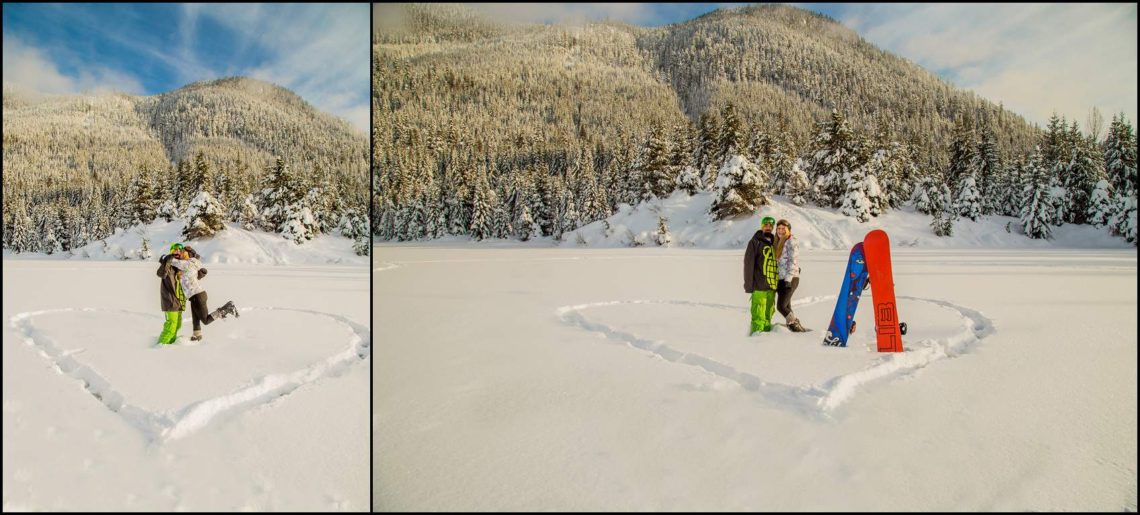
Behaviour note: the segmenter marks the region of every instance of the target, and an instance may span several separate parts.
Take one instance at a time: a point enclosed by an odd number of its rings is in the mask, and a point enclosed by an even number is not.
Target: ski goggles
[[[774,225],[776,221],[773,217],[763,217],[761,221],[761,226],[768,225]]]
[[[175,251],[179,251],[183,250],[184,246],[180,243],[175,243],[171,244],[170,249],[171,252]]]

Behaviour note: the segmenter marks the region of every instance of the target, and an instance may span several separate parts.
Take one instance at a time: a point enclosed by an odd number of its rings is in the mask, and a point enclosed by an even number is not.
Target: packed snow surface
[[[3,265],[3,506],[5,511],[162,511],[367,510],[370,504],[368,407],[371,342],[368,309],[368,268],[364,266],[289,266],[209,264],[205,285],[211,310],[233,299],[240,314],[203,326],[204,340],[191,343],[191,315],[187,309],[177,343],[166,347],[155,344],[163,325],[156,258],[146,261],[5,259]]]
[[[953,238],[933,237],[926,216],[901,211],[861,224],[830,211],[778,203],[731,225],[707,222],[693,198],[676,196],[664,202],[626,210],[608,220],[615,234],[607,239],[599,222],[565,235],[562,242],[464,241],[385,243],[374,248],[373,507],[378,510],[746,510],[769,511],[1082,510],[1137,510],[1137,255],[1133,247],[1095,227],[1060,226],[1053,241],[1032,240],[1004,229],[1007,218],[957,222]],[[820,345],[835,304],[851,245],[877,227],[890,235],[899,318],[908,324],[903,353],[877,353],[868,289],[855,316],[858,325],[845,349]],[[743,246],[765,214],[790,219],[801,244],[801,282],[792,306],[810,333],[792,333],[783,325],[749,338],[748,296],[742,289]],[[660,215],[669,216],[676,246],[623,248],[620,230],[650,236]]]

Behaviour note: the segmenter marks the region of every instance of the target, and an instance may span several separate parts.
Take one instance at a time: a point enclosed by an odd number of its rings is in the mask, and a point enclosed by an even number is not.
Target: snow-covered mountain
[[[18,90],[5,83],[3,123],[4,247],[21,252],[36,252],[73,251],[141,223],[146,226],[158,217],[185,216],[191,200],[203,192],[217,201],[216,212],[229,221],[281,233],[286,210],[298,219],[308,217],[307,230],[327,234],[336,232],[343,216],[368,212],[368,139],[345,121],[317,110],[287,89],[258,80],[236,77],[196,83],[167,93],[142,97],[114,94],[98,95],[42,95]]]
[[[1108,218],[1116,234],[1135,242],[1135,138],[1130,121],[1115,117],[1103,141],[1096,141],[1075,123],[1055,116],[1044,130],[1005,108],[952,85],[914,63],[875,47],[833,19],[796,7],[769,5],[719,10],[683,23],[651,28],[609,22],[578,25],[515,24],[490,19],[463,5],[400,4],[382,6],[375,35],[373,74],[373,231],[381,240],[427,240],[451,236],[529,239],[534,234],[559,238],[572,227],[597,222],[618,213],[619,205],[668,196],[671,190],[713,191],[718,171],[738,155],[756,166],[758,188],[741,200],[754,205],[765,193],[798,197],[823,208],[848,207],[846,214],[863,220],[908,207],[913,198],[939,198],[934,209],[925,203],[918,209],[935,217],[978,214],[1021,218],[1033,238],[1050,238],[1046,228],[1057,223],[1101,225]],[[1096,197],[1106,208],[1093,213],[1089,206]],[[925,191],[932,184],[944,189],[936,195]]]

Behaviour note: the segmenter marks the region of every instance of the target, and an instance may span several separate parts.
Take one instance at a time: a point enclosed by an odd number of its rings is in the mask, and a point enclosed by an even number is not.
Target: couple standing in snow
[[[207,307],[207,294],[198,281],[205,277],[208,271],[203,267],[198,254],[190,247],[186,247],[179,243],[173,243],[170,248],[170,253],[159,258],[160,264],[156,275],[161,278],[160,289],[160,306],[165,315],[164,327],[158,341],[159,344],[173,344],[180,328],[186,300],[190,299],[194,330],[191,341],[202,340],[201,325],[210,323],[216,319],[222,319],[231,314],[239,317],[235,305],[230,301],[210,314]]]
[[[751,294],[751,317],[750,336],[758,332],[771,331],[773,311],[777,308],[787,321],[787,327],[794,332],[807,332],[791,309],[791,298],[799,283],[798,249],[788,221],[782,218],[778,223],[770,215],[761,219],[761,229],[754,234],[747,246],[744,261],[744,291]],[[773,235],[773,224],[777,229]]]

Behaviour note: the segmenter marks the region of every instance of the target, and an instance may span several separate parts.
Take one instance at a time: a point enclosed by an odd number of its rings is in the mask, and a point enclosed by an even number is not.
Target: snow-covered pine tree
[[[1058,169],[1062,170],[1066,168],[1064,164],[1057,162],[1053,171],[1048,177],[1048,187],[1049,203],[1052,207],[1051,221],[1054,226],[1060,226],[1064,223],[1064,219],[1067,208],[1065,201],[1068,196],[1066,188],[1061,185],[1061,174]]]
[[[71,227],[73,223],[73,218],[76,216],[74,208],[67,205],[61,205],[58,210],[58,217],[56,218],[55,231],[56,238],[59,242],[62,251],[69,252],[74,246],[72,239]]]
[[[999,212],[999,207],[996,202],[1000,195],[996,194],[999,187],[996,183],[1002,172],[1001,156],[993,129],[987,118],[981,130],[981,138],[979,142],[975,168],[977,172],[977,177],[979,194],[982,200],[982,213],[987,215]]]
[[[342,212],[340,221],[338,224],[338,229],[342,236],[353,240],[353,249],[355,254],[361,256],[367,256],[371,249],[371,236],[369,233],[367,218],[352,208],[348,208]]]
[[[977,186],[973,169],[969,169],[961,178],[961,182],[958,188],[958,194],[956,200],[957,210],[957,214],[962,217],[968,218],[972,221],[977,221],[982,214],[982,200]]]
[[[668,219],[663,216],[658,216],[659,220],[657,230],[655,234],[655,241],[660,246],[666,246],[670,244],[672,240],[672,238],[667,225]]]
[[[91,240],[90,233],[84,216],[78,212],[74,212],[71,221],[70,234],[71,248],[76,249],[87,245]]]
[[[717,173],[717,181],[714,192],[714,196],[709,212],[716,221],[754,212],[760,207],[769,203],[766,187],[767,181],[761,170],[747,160],[744,156],[734,154]]]
[[[563,222],[563,232],[573,231],[582,225],[581,214],[576,200],[570,187],[565,187],[562,191],[560,202],[560,211]]]
[[[952,236],[954,218],[943,203],[935,201],[930,204],[930,212],[932,219],[930,224],[933,232],[936,236],[943,237],[947,237]],[[936,197],[940,198],[942,196],[940,192]]]
[[[690,122],[683,125],[676,125],[674,128],[670,146],[671,150],[669,159],[670,169],[668,176],[676,178],[686,168],[695,168],[696,164],[694,160],[695,143],[693,138],[696,130],[695,126]],[[670,192],[674,189],[671,185]]]
[[[701,175],[695,167],[691,166],[685,166],[679,173],[677,181],[678,188],[684,191],[691,196],[704,189],[701,179]]]
[[[1066,121],[1054,112],[1051,117],[1048,123],[1042,147],[1042,158],[1041,165],[1043,170],[1049,171],[1053,170],[1057,162],[1066,163],[1070,160],[1066,131]]]
[[[498,200],[494,192],[488,185],[485,171],[480,168],[473,190],[473,206],[469,234],[477,240],[493,237],[495,230],[493,226],[493,219]]]
[[[551,229],[550,236],[557,242],[562,241],[563,234],[568,230],[568,221],[565,217],[565,209],[567,206],[565,202],[565,185],[561,178],[557,177],[550,177],[547,192],[549,196],[548,199],[544,199],[544,203],[549,202],[551,221]]]
[[[1122,194],[1118,192],[1113,211],[1113,215],[1109,222],[1110,230],[1112,234],[1123,237],[1127,241],[1135,246],[1137,245],[1137,197],[1135,192],[1128,194]]]
[[[287,205],[284,209],[284,220],[281,231],[282,237],[299,245],[308,240],[312,239],[318,232],[316,220],[308,206],[299,201]]]
[[[862,223],[870,220],[871,201],[867,197],[869,186],[865,166],[858,166],[853,168],[844,175],[843,180],[845,187],[845,191],[841,201],[840,212],[846,216],[853,217]]]
[[[1024,176],[1025,182],[1023,195],[1024,203],[1019,217],[1025,233],[1029,237],[1035,239],[1051,239],[1053,220],[1056,213],[1056,209],[1051,200],[1051,191],[1048,174],[1043,171],[1042,163],[1043,159],[1040,147],[1035,147],[1028,162],[1026,163]]]
[[[208,238],[225,229],[224,220],[224,211],[221,205],[206,191],[200,191],[190,204],[187,211],[188,222],[182,231],[183,237],[188,240],[196,240]]]
[[[64,251],[57,237],[57,233],[58,217],[53,210],[47,209],[42,209],[40,216],[40,228],[39,232],[42,236],[40,239],[40,245],[37,251],[50,255]]]
[[[24,202],[18,202],[14,207],[12,213],[12,222],[5,236],[9,238],[9,248],[14,252],[26,252],[36,250],[32,218],[28,215]]]
[[[865,187],[864,193],[869,203],[868,213],[872,217],[876,217],[885,212],[889,209],[889,202],[878,178],[886,174],[887,154],[883,149],[873,149],[868,141],[862,141],[862,152],[868,156],[863,162],[864,183]]]
[[[670,155],[663,129],[656,124],[651,127],[642,155],[638,172],[639,182],[639,200],[645,201],[655,198],[665,198],[671,193],[675,183],[675,177],[670,175]]]
[[[210,192],[212,198],[214,192],[213,188],[214,184],[214,171],[206,160],[203,152],[199,151],[195,156],[193,166],[193,170],[190,176],[187,191],[188,195],[193,195],[196,199],[199,192],[204,191]]]
[[[526,241],[541,236],[541,229],[538,224],[531,215],[529,207],[524,203],[521,208],[520,216],[516,225],[516,235],[522,241]]]
[[[721,126],[717,142],[717,164],[723,168],[723,164],[738,154],[743,155],[746,150],[744,146],[746,142],[744,129],[736,111],[734,103],[729,102],[722,108],[721,117],[723,121]]]
[[[184,159],[178,161],[174,174],[174,179],[172,187],[178,213],[184,212],[189,203],[196,194],[197,189],[193,189],[196,179],[192,165],[190,161]]]
[[[1022,204],[1024,189],[1024,176],[1025,162],[1023,158],[1018,158],[999,175],[996,181],[996,190],[994,194],[998,200],[995,205],[995,213],[1004,216],[1019,217]]]
[[[772,191],[776,194],[792,197],[792,183],[796,180],[793,176],[796,172],[797,164],[801,167],[799,171],[802,175],[802,167],[795,155],[794,145],[789,134],[786,119],[781,118],[777,130],[771,139],[770,153],[768,157],[768,163],[772,178]],[[806,174],[803,178],[806,184]]]
[[[959,117],[956,123],[952,142],[949,147],[949,167],[946,176],[950,184],[958,185],[961,181],[962,176],[966,174],[974,164],[974,160],[976,153],[972,123],[964,117]]]
[[[817,135],[812,143],[808,171],[808,177],[813,189],[814,202],[823,207],[837,208],[841,206],[847,189],[845,179],[856,167],[860,166],[858,144],[856,136],[848,125],[845,116],[833,109],[829,120],[819,123]]]
[[[702,113],[697,128],[697,148],[694,153],[694,160],[697,164],[697,170],[701,175],[701,183],[711,190],[716,180],[716,173],[719,169],[720,163],[716,161],[717,147],[717,142],[719,135],[719,123],[715,113],[708,112]]]
[[[801,206],[807,202],[811,191],[811,187],[806,174],[802,169],[803,159],[796,158],[793,163],[790,171],[788,174],[788,180],[785,187],[785,193],[794,205]]]
[[[169,199],[162,202],[157,209],[157,215],[166,222],[170,222],[178,217],[176,205],[174,199]]]
[[[254,230],[263,225],[260,213],[254,202],[254,196],[251,194],[247,194],[238,205],[239,213],[235,221],[239,223],[242,229],[249,231]]]
[[[370,254],[372,247],[372,240],[370,235],[368,235],[366,230],[366,233],[357,236],[353,241],[353,250],[356,255],[361,256],[367,256]]]
[[[131,183],[131,187],[132,197],[131,201],[132,217],[132,225],[136,223],[148,224],[154,221],[158,214],[154,198],[155,194],[150,171],[144,166],[134,178]]]
[[[1088,223],[1088,216],[1090,209],[1091,196],[1098,182],[1106,177],[1100,155],[1094,147],[1095,142],[1081,138],[1076,142],[1072,158],[1067,167],[1066,179],[1067,185],[1066,191],[1068,196],[1065,200],[1065,222],[1080,224]]]
[[[766,170],[771,170],[771,166],[769,160],[773,151],[774,144],[771,137],[763,130],[757,128],[753,130],[751,137],[748,139],[747,150],[744,154],[749,161]],[[777,192],[782,191],[781,177],[771,174],[773,178],[772,189]]]
[[[147,260],[152,257],[152,253],[150,245],[149,238],[145,236],[142,238],[141,247],[139,253],[139,260]]]
[[[1107,179],[1101,179],[1095,185],[1089,199],[1087,215],[1085,219],[1087,223],[1091,224],[1095,227],[1100,227],[1105,226],[1113,213],[1112,198],[1112,193]]]
[[[935,179],[928,175],[921,177],[916,183],[911,198],[913,204],[917,212],[925,214],[932,214],[941,207],[932,201],[931,197],[935,186]]]
[[[1114,116],[1104,143],[1104,156],[1105,172],[1114,191],[1118,194],[1124,194],[1137,191],[1136,137],[1133,133],[1133,129],[1122,113],[1118,116]]]
[[[299,200],[300,194],[296,187],[295,180],[290,172],[289,167],[282,158],[278,157],[268,171],[264,179],[263,187],[257,196],[256,204],[257,210],[261,213],[262,229],[268,232],[278,232],[282,230],[288,215],[287,208]]]

